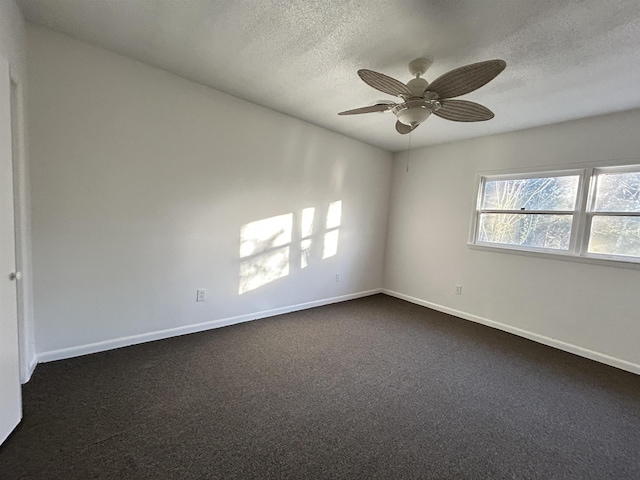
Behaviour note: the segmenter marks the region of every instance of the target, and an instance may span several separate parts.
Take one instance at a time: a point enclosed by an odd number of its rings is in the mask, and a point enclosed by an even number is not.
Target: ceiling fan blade
[[[395,126],[397,131],[401,134],[407,134],[413,131],[419,125],[412,127],[403,123],[398,120]]]
[[[377,112],[383,112],[389,110],[395,106],[393,103],[389,104],[378,104],[354,109],[345,111],[338,113],[338,115],[348,115],[368,113]]]
[[[361,79],[370,86],[378,90],[393,96],[412,96],[411,92],[405,84],[391,77],[371,70],[362,69],[357,72]]]
[[[490,60],[464,66],[453,70],[440,76],[429,85],[428,90],[437,93],[441,99],[453,98],[473,91],[481,87],[493,79],[504,70],[506,66],[506,62],[502,60]]]
[[[473,122],[490,120],[494,117],[494,113],[484,106],[477,103],[463,100],[446,100],[441,102],[441,107],[433,112],[436,115],[442,118],[449,120],[461,122]]]

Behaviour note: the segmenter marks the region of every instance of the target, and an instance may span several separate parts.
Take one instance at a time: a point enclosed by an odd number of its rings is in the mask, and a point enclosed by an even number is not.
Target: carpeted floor
[[[33,378],[24,388],[24,421],[0,449],[0,479],[29,479],[427,479],[640,479],[640,377],[511,335],[383,295],[375,296],[210,331],[38,366]]]

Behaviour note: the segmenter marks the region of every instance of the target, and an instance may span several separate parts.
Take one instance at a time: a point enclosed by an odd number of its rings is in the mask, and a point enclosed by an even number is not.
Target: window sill
[[[503,253],[550,259],[590,264],[613,267],[623,268],[640,269],[640,259],[636,260],[626,258],[618,259],[590,256],[580,256],[574,255],[564,252],[548,251],[550,250],[543,251],[528,249],[516,248],[504,245],[488,244],[480,244],[468,243],[468,247],[473,250],[488,251],[496,253]]]

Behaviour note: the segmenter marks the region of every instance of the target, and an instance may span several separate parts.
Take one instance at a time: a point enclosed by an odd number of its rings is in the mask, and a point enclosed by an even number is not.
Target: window
[[[628,167],[591,168],[558,172],[543,172],[532,174],[485,176],[480,178],[479,192],[472,233],[472,245],[565,255],[575,257],[589,257],[640,263],[640,166]]]
[[[531,178],[497,179],[487,179],[484,184],[481,208],[479,214],[478,242],[483,242],[549,249],[568,250],[575,211],[579,179],[578,175]]]
[[[589,232],[588,253],[610,255],[616,255],[640,258],[640,171],[617,172],[603,169],[594,171],[594,182],[592,206],[588,214]]]

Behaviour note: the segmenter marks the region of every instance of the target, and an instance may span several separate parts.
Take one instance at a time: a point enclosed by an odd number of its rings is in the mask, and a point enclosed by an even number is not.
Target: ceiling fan
[[[495,116],[489,109],[477,103],[463,100],[449,100],[478,89],[493,79],[505,69],[506,62],[498,59],[480,62],[460,67],[442,75],[431,83],[421,77],[431,65],[431,61],[425,58],[418,58],[409,63],[409,69],[414,78],[406,84],[386,75],[370,70],[362,69],[357,72],[361,79],[370,86],[382,92],[402,98],[402,103],[385,102],[381,101],[373,105],[340,112],[338,115],[348,115],[392,111],[397,118],[396,129],[400,134],[408,134],[429,117],[432,113],[444,119],[461,122],[472,122],[489,120]]]

